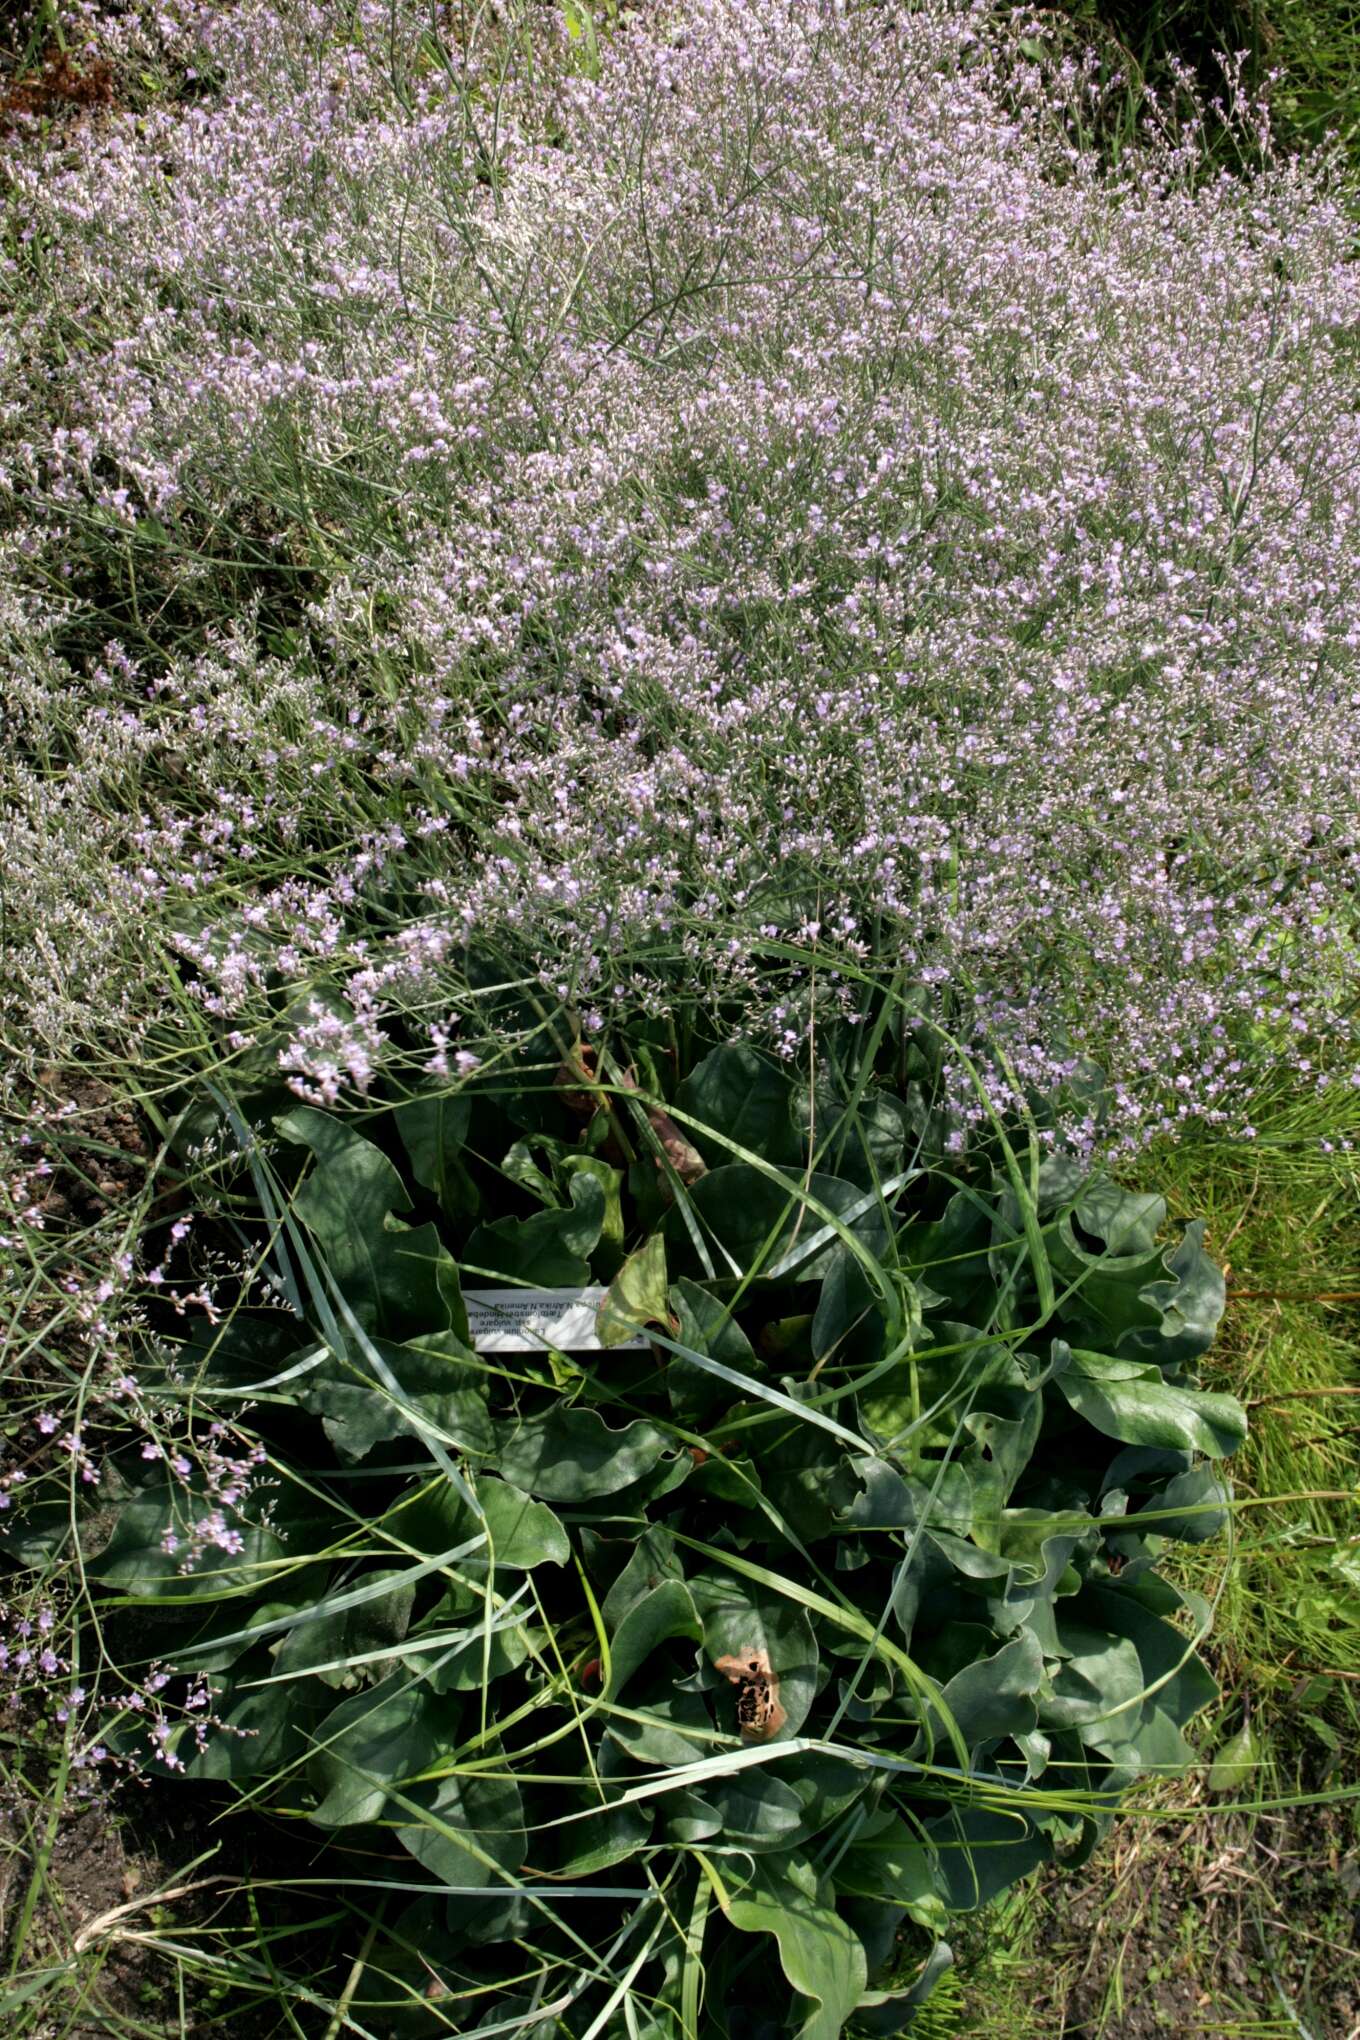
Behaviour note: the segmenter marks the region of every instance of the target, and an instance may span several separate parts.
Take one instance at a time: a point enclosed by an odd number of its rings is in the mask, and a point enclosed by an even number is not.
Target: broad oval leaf
[[[793,1116],[794,1087],[785,1068],[746,1043],[728,1043],[713,1050],[677,1088],[675,1106],[699,1123],[695,1126],[685,1125],[685,1130],[711,1168],[731,1160],[733,1146],[743,1148],[778,1166],[792,1166],[802,1159],[803,1143]]]
[[[606,1196],[600,1182],[590,1173],[576,1173],[570,1180],[570,1207],[542,1210],[526,1218],[504,1218],[475,1228],[462,1255],[465,1265],[480,1275],[492,1274],[543,1287],[583,1287],[590,1282],[589,1256],[600,1242],[606,1218]]]
[[[511,1484],[550,1501],[568,1503],[616,1493],[650,1472],[674,1443],[667,1434],[645,1420],[638,1419],[619,1431],[612,1430],[595,1410],[559,1407],[544,1415],[504,1428],[496,1460],[500,1473]]]
[[[310,1818],[322,1827],[368,1824],[398,1810],[390,1794],[413,1783],[454,1745],[458,1703],[435,1696],[426,1685],[403,1671],[341,1702],[316,1729],[317,1750],[308,1769],[319,1798]]]
[[[853,1929],[819,1898],[816,1876],[806,1859],[798,1856],[784,1860],[758,1855],[752,1885],[726,1908],[729,1922],[740,1931],[772,1934],[777,1941],[781,1965],[792,1988],[812,2005],[795,2030],[796,2040],[837,2040],[867,1983],[867,1964],[863,1947]]]
[[[1056,1387],[1075,1411],[1101,1433],[1130,1445],[1197,1450],[1216,1460],[1237,1450],[1246,1438],[1246,1415],[1235,1399],[1227,1395],[1181,1387],[1166,1381],[1157,1366],[1075,1349],[1067,1366],[1056,1375]]]
[[[737,1666],[756,1660],[772,1675],[772,1696],[784,1718],[771,1739],[779,1740],[798,1733],[807,1719],[816,1692],[819,1651],[807,1611],[776,1592],[742,1579],[708,1571],[691,1582],[694,1598],[702,1616],[704,1653],[710,1665],[719,1668],[721,1660]],[[732,1674],[724,1671],[718,1701],[719,1722],[730,1732],[736,1731],[740,1686]]]
[[[285,1140],[310,1149],[316,1163],[293,1199],[293,1210],[311,1233],[328,1273],[364,1329],[399,1341],[447,1329],[466,1340],[467,1328],[456,1267],[433,1225],[405,1226],[393,1215],[412,1208],[399,1174],[381,1150],[335,1116],[309,1107],[300,1107],[275,1121]]]
[[[395,1506],[384,1520],[399,1539],[421,1552],[434,1554],[452,1550],[483,1533],[487,1537],[486,1550],[460,1560],[460,1570],[476,1577],[491,1561],[499,1569],[528,1572],[541,1564],[564,1565],[570,1559],[570,1544],[564,1527],[550,1508],[504,1478],[484,1473],[468,1476],[466,1496],[441,1474]]]

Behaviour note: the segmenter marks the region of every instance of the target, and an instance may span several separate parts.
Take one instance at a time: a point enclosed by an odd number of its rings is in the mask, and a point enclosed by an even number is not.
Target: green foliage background
[[[1168,1230],[1166,1204],[994,1131],[960,1157],[924,1081],[899,1078],[923,1054],[890,1001],[876,1020],[825,1044],[813,1085],[743,1043],[716,1046],[663,1095],[652,1062],[599,1079],[572,1048],[554,1077],[552,1052],[448,1094],[421,1092],[354,1121],[220,1095],[218,1195],[236,1184],[254,1271],[224,1323],[148,1350],[165,1402],[230,1425],[242,1409],[269,1458],[235,1552],[211,1542],[186,1562],[200,1497],[159,1462],[114,1461],[97,1508],[70,1524],[110,1650],[213,1677],[215,1727],[201,1749],[187,1724],[165,1749],[185,1784],[325,1838],[317,1865],[385,1909],[350,2006],[374,2032],[468,2031],[487,1992],[508,2018],[528,1943],[539,1994],[621,2032],[832,2035],[902,2031],[950,1959],[950,1915],[973,1913],[1045,1861],[1083,1862],[1139,1777],[1175,1778],[1193,1758],[1184,1730],[1216,1693],[1196,1648],[1212,1625],[1211,1602],[1159,1569],[1169,1545],[1221,1539],[1232,1499],[1221,1463],[1246,1435],[1237,1402],[1196,1384],[1225,1296],[1198,1224]],[[480,1355],[469,1343],[461,1283],[574,1287],[603,1280],[599,1353]],[[768,1732],[743,1726],[734,1662],[771,1679]],[[192,1108],[173,1137],[202,1144],[206,1115]]]

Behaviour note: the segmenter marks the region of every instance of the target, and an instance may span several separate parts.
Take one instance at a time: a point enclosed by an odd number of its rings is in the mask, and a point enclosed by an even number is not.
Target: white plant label
[[[478,1352],[540,1351],[549,1346],[567,1353],[602,1350],[597,1324],[597,1312],[607,1290],[598,1286],[579,1289],[535,1289],[521,1288],[463,1289],[463,1298],[467,1311],[471,1343]],[[646,1349],[647,1341],[641,1332],[614,1346],[615,1351]]]

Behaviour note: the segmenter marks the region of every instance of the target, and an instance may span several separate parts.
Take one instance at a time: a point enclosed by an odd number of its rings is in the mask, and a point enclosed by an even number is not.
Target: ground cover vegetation
[[[1355,2020],[1353,1792],[1344,1745],[1359,1626],[1354,1507],[1357,1078],[1356,278],[1346,156],[1273,143],[1255,42],[1160,89],[1161,15],[1133,66],[1052,16],[972,6],[693,5],[667,13],[245,0],[235,7],[47,5],[30,13],[0,105],[7,324],[0,353],[6,1213],[5,1612],[8,2012],[32,2033],[513,2031],[599,2034],[1346,2031]],[[600,1285],[599,1349],[505,1354],[477,1342],[463,1289]],[[1056,1945],[1043,1864],[1097,1924],[1084,1950]],[[1266,1889],[1265,1863],[1310,1865],[1301,1909]],[[1283,133],[1322,124],[1298,70]],[[1150,1910],[1150,1883],[1178,1894],[1170,1937]]]

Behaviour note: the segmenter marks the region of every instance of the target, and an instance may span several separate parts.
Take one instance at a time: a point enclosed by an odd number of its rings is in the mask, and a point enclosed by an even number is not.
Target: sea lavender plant
[[[1199,1118],[1248,1134],[1257,1067],[1286,1053],[1321,1083],[1355,1081],[1357,426],[1352,228],[1322,166],[1277,159],[1250,106],[1235,114],[1260,148],[1255,173],[1207,175],[1195,125],[1149,136],[1111,170],[1081,138],[1095,79],[981,5],[706,0],[575,41],[548,11],[250,0],[229,9],[183,5],[72,12],[74,46],[172,88],[70,120],[10,117],[5,285],[17,304],[0,369],[6,573],[8,1023],[12,1039],[238,1051],[265,1039],[308,1098],[363,1089],[396,1034],[439,1059],[487,969],[526,974],[594,1018],[707,997],[794,1052],[820,1003],[853,1012],[866,962],[914,983],[961,1037],[997,1043],[996,1096],[1063,1083],[1092,1055],[1109,1071],[1121,1138]]]

